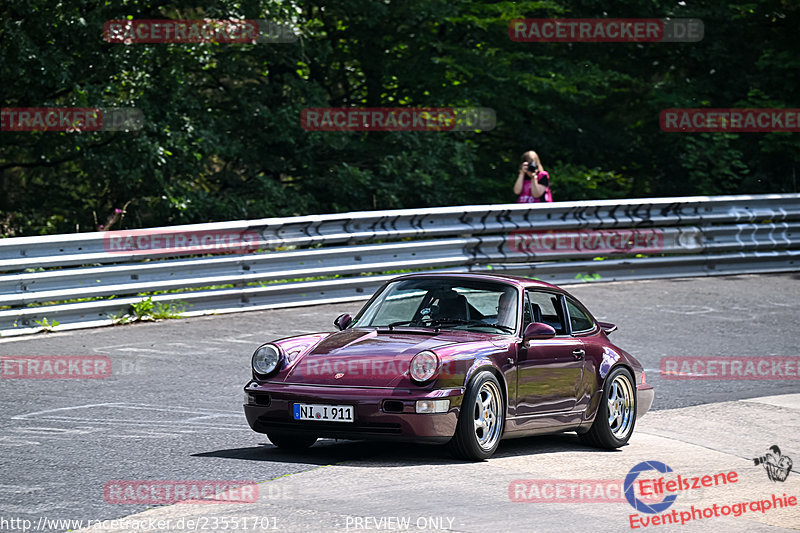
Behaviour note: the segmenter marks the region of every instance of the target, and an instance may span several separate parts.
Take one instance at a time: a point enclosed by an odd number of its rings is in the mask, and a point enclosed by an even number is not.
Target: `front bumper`
[[[637,419],[641,418],[650,408],[654,400],[654,389],[646,383],[641,383],[636,387],[637,391],[637,414],[636,412]]]
[[[294,433],[314,435],[321,438],[354,439],[380,439],[446,443],[454,435],[464,391],[460,389],[417,390],[388,388],[323,386],[251,381],[244,389],[247,398],[243,408],[250,427],[256,432],[265,433],[271,430],[287,430]],[[354,422],[322,422],[293,420],[293,405],[298,402],[307,403],[346,405],[354,405]],[[423,399],[450,399],[450,406],[448,412],[435,414],[416,414],[415,409],[416,401]]]

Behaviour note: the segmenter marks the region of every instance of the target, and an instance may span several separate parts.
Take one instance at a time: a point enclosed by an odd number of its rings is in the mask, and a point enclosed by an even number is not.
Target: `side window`
[[[588,331],[594,327],[593,321],[570,299],[566,299],[571,326],[573,333]]]
[[[533,321],[547,324],[554,328],[559,336],[566,334],[560,306],[559,296],[555,294],[547,292],[534,290],[529,290],[525,292],[529,300]]]

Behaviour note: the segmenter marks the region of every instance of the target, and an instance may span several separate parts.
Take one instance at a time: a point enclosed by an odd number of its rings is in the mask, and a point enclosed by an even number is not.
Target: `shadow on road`
[[[290,451],[282,450],[269,443],[264,443],[256,447],[225,449],[193,454],[192,457],[212,457],[256,461],[317,465],[322,466],[335,464],[348,467],[405,466],[456,464],[465,462],[451,457],[447,446],[391,442],[352,441],[323,439],[310,448],[304,450]],[[602,450],[582,445],[574,433],[503,440],[493,458],[500,458],[563,452],[581,452],[598,454],[609,453],[619,453],[619,450]]]

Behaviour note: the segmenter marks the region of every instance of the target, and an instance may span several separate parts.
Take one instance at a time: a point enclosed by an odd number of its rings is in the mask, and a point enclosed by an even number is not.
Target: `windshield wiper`
[[[391,323],[386,326],[382,326],[391,329],[397,326],[417,324],[420,321],[416,320],[407,320],[403,321],[399,321]],[[427,327],[423,325],[418,325],[420,326],[414,326],[417,327]]]
[[[442,325],[450,324],[467,325],[471,325],[483,327],[493,327],[505,332],[513,333],[514,329],[508,326],[497,324],[492,324],[477,320],[455,319],[442,319],[440,320],[434,320],[431,324]]]

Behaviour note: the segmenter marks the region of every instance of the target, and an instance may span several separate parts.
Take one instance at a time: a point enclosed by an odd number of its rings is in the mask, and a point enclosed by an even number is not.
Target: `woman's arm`
[[[531,193],[534,198],[539,198],[545,194],[547,188],[539,183],[539,178],[544,172],[538,172],[536,178],[531,180]]]
[[[522,193],[523,181],[525,176],[525,172],[524,170],[526,163],[523,163],[521,167],[517,178],[513,188],[514,195],[519,195]]]

